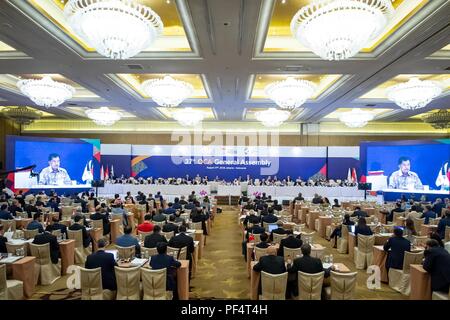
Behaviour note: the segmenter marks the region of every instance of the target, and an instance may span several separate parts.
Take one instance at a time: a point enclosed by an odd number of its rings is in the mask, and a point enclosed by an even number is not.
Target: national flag
[[[82,180],[86,182],[91,181],[93,180],[93,176],[92,171],[93,173],[93,167],[92,160],[89,160],[86,165],[82,176]]]
[[[114,178],[115,177],[113,165],[111,165],[111,173],[110,174],[111,178]]]
[[[351,173],[351,169],[349,167],[348,171],[347,180],[349,183],[352,179]]]
[[[101,166],[100,175],[100,180],[105,180],[104,171],[103,165]]]
[[[107,180],[109,179],[109,170],[108,166],[106,166],[105,173],[104,172],[105,178],[104,176],[105,180]]]
[[[435,182],[436,186],[441,187],[441,186],[446,187],[448,187],[450,183],[450,170],[448,167],[448,163],[447,161],[439,170],[439,172]]]
[[[354,168],[352,168],[352,173],[351,178],[353,182],[354,183],[358,182],[357,178],[356,169]]]

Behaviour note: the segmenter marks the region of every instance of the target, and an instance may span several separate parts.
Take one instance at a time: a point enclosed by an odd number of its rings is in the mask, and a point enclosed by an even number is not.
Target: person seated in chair
[[[150,214],[146,214],[144,217],[144,221],[143,223],[138,225],[137,230],[141,232],[149,232],[153,231],[155,226],[151,222],[151,216]]]
[[[186,234],[187,229],[185,225],[181,225],[179,228],[180,233],[171,238],[169,242],[168,241],[168,246],[172,247],[173,248],[180,248],[186,247],[187,249],[187,257],[190,262],[189,264],[190,274],[191,276],[192,264],[192,255],[194,252],[194,241],[192,237]]]
[[[334,239],[334,247],[332,248],[336,248],[337,246],[337,238],[342,236],[342,228],[344,227],[348,227],[349,225],[353,225],[356,223],[350,219],[350,215],[345,213],[343,221],[341,225],[336,227],[333,231],[330,236],[330,240],[333,239]]]
[[[42,218],[42,214],[38,212],[33,215],[33,221],[32,221],[28,224],[26,229],[29,230],[33,230],[37,229],[39,233],[43,233],[45,231],[41,222]]]
[[[272,207],[268,208],[268,214],[260,219],[264,222],[270,224],[276,223],[278,220],[278,219],[273,213],[273,208]]]
[[[390,238],[384,245],[384,251],[388,252],[388,257],[386,263],[386,269],[389,270],[389,268],[399,269],[403,269],[403,265],[404,255],[406,251],[410,251],[411,247],[411,242],[403,237],[403,230],[397,226],[394,230],[394,236]]]
[[[181,196],[180,199],[179,204],[182,205],[186,205],[189,203],[185,200],[185,196]]]
[[[270,274],[281,274],[286,272],[286,268],[285,263],[283,257],[277,256],[277,249],[273,246],[267,247],[267,255],[260,257],[259,262],[254,265],[253,270],[257,272],[261,272],[263,271]],[[262,291],[261,284],[261,276],[258,289],[260,295]]]
[[[303,198],[302,193],[299,193],[297,197],[295,197],[293,201],[294,201],[294,205],[296,201],[304,201],[304,196]]]
[[[338,199],[334,199],[334,204],[332,205],[332,209],[336,208],[340,208],[342,206],[339,204],[339,200]]]
[[[56,236],[52,235],[49,231],[45,231],[44,232],[39,234],[34,237],[33,244],[41,245],[44,244],[49,243],[50,249],[50,254],[51,260],[53,264],[57,264],[60,257],[60,251],[59,244],[58,244]]]
[[[167,243],[159,242],[156,247],[158,254],[151,257],[150,265],[153,270],[157,270],[167,268],[166,277],[166,291],[172,291],[176,297],[177,296],[176,275],[176,269],[180,268],[181,264],[179,261],[175,260],[173,256],[167,254]]]
[[[110,233],[110,222],[106,213],[99,205],[96,209],[96,212],[93,214],[91,214],[90,219],[93,220],[102,220],[103,231],[103,235],[106,235]]]
[[[433,239],[429,239],[426,243],[426,250],[424,251],[424,255],[423,268],[430,274],[431,278],[431,287],[432,291],[438,291],[448,293],[450,284],[450,254],[444,248],[440,247],[437,241]]]
[[[75,215],[74,220],[75,223],[71,225],[68,229],[72,231],[82,230],[83,246],[85,248],[89,247],[90,243],[91,245],[91,240],[92,240],[90,235],[87,231],[85,226],[83,224],[83,216],[81,215]]]
[[[322,197],[317,194],[315,194],[313,200],[312,198],[312,203],[315,204],[322,204],[323,202],[323,201]]]
[[[165,236],[161,235],[161,228],[159,225],[155,225],[152,234],[146,236],[144,240],[144,247],[149,248],[155,248],[159,242],[162,242],[167,243],[167,240]]]
[[[447,209],[445,212],[445,217],[440,220],[437,228],[437,232],[441,238],[442,239],[446,238],[445,237],[445,233],[446,227],[450,227],[450,209]]]
[[[177,234],[178,232],[178,225],[175,224],[175,215],[171,215],[169,218],[169,221],[163,226],[162,231],[165,232],[172,232],[173,230],[174,234]]]
[[[85,264],[85,269],[90,269],[101,268],[102,284],[102,288],[105,290],[117,291],[117,287],[114,267],[118,265],[117,264],[112,253],[105,252],[106,242],[102,239],[97,241],[98,250],[87,257]]]
[[[356,224],[354,235],[355,233],[355,245],[357,245],[357,241],[358,235],[359,234],[367,236],[373,235],[373,233],[370,227],[368,226],[365,218],[361,217],[362,218],[359,218],[357,225]]]
[[[436,219],[437,217],[438,216],[436,212],[432,211],[432,207],[429,205],[428,205],[424,208],[426,208],[425,212],[422,214],[421,218],[424,218],[424,224],[427,225],[429,224],[429,219]]]
[[[185,205],[184,209],[186,210],[190,210],[193,211],[191,210],[195,209],[194,199],[193,201],[193,199],[189,199],[189,203]]]
[[[163,209],[159,209],[157,214],[153,216],[152,220],[156,222],[165,222],[167,218],[166,215],[163,214]]]
[[[0,219],[5,220],[10,220],[14,219],[14,218],[8,210],[7,211],[8,205],[6,204],[2,204],[0,208]]]
[[[7,253],[7,249],[6,244],[8,241],[6,237],[4,237],[4,229],[3,225],[0,225],[0,253]]]
[[[255,224],[260,223],[260,217],[257,216],[255,211],[254,210],[250,210],[248,215],[244,218],[243,224],[246,229],[248,225],[248,223]]]
[[[285,238],[280,241],[280,245],[278,251],[278,256],[284,256],[284,247],[292,249],[301,248],[303,242],[301,239],[294,237],[293,231],[291,230],[286,230],[287,238]]]
[[[164,212],[165,215],[171,215],[175,214],[176,210],[177,209],[173,208],[173,205],[170,201],[168,204],[168,208],[165,209]]]
[[[172,206],[173,209],[177,210],[181,210],[182,208],[182,204],[180,204],[180,201],[178,197],[177,196],[174,200],[174,202]]]
[[[264,232],[260,236],[260,242],[255,245],[256,247],[264,249],[269,247],[271,245],[268,242],[269,237],[268,234]]]
[[[283,221],[279,220],[276,224],[277,224],[277,229],[272,230],[271,234],[270,235],[270,242],[273,242],[273,235],[274,233],[282,235],[287,233],[287,230],[283,228]]]
[[[406,211],[403,208],[402,210],[402,206],[400,202],[397,202],[396,204],[396,208],[395,208],[387,215],[386,220],[388,222],[392,222],[393,220],[394,214],[395,212],[399,212],[401,213]]]
[[[272,207],[273,209],[274,210],[279,212],[283,210],[282,205],[280,204],[278,204],[278,200],[274,200],[273,203]]]
[[[124,228],[124,234],[116,239],[116,244],[121,247],[126,247],[135,246],[135,255],[140,258],[140,244],[138,239],[131,234],[132,232],[132,227],[128,226],[127,226],[125,227]]]
[[[67,239],[67,229],[66,225],[60,223],[58,217],[53,217],[52,219],[52,223],[47,226],[45,230],[51,233],[55,230],[60,230],[62,235],[65,235]]]
[[[357,206],[356,208],[355,206],[355,210],[354,213],[350,216],[353,217],[364,218],[368,217],[368,216],[367,212],[361,210],[361,207]]]

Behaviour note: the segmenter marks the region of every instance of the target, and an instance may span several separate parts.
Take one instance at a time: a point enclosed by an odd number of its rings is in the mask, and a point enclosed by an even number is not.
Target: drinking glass
[[[332,265],[333,263],[333,256],[331,253],[329,257],[329,261]]]

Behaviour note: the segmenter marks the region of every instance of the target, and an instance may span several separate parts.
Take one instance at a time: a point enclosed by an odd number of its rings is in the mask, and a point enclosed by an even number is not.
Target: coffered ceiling
[[[207,122],[255,121],[254,112],[276,106],[264,93],[264,87],[271,82],[282,80],[289,76],[312,81],[318,86],[314,96],[290,116],[289,122],[298,123],[336,122],[341,112],[357,107],[374,112],[376,122],[421,122],[419,114],[450,107],[450,0],[393,0],[396,12],[393,20],[383,33],[353,58],[345,61],[324,61],[299,44],[290,33],[290,22],[298,9],[311,1],[309,0],[138,0],[159,14],[164,24],[164,32],[154,45],[130,60],[110,60],[100,55],[75,35],[64,19],[62,11],[67,0],[0,0],[0,106],[27,105],[53,115],[55,119],[85,120],[84,110],[103,106],[122,111],[126,120],[171,121],[173,110],[161,108],[141,89],[141,82],[167,75],[191,83],[195,90],[194,95],[179,106],[197,108],[205,113]],[[443,85],[444,93],[422,110],[405,111],[386,99],[385,90],[389,85],[406,81],[412,76],[439,81]],[[15,84],[19,78],[38,78],[50,74],[56,80],[71,84],[78,90],[74,97],[60,107],[47,109],[36,106],[18,90]]]

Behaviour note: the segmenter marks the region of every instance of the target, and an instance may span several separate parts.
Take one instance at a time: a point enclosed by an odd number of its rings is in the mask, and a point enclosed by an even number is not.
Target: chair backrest
[[[14,220],[8,220],[0,219],[0,224],[3,225],[3,229],[5,232],[10,231],[15,231],[16,229],[16,221]]]
[[[375,241],[375,236],[373,235],[368,236],[364,235],[358,234],[358,249],[360,252],[367,253],[373,252],[373,248]]]
[[[68,239],[74,239],[75,241],[75,247],[79,248],[82,247],[83,247],[83,239],[82,230],[73,230],[67,229],[68,237]]]
[[[29,245],[30,247],[31,255],[35,257],[36,257],[36,263],[40,265],[45,265],[50,264],[52,263],[50,255],[50,244],[48,243],[40,245],[31,243]]]
[[[273,233],[273,242],[276,243],[280,243],[282,239],[286,238],[288,236],[285,234],[281,234]]]
[[[8,299],[7,290],[7,282],[6,269],[6,265],[4,264],[0,264],[0,300],[6,300]]]
[[[394,224],[381,224],[383,230],[384,228],[384,232],[387,233],[393,233],[395,226]]]
[[[450,241],[450,226],[446,226],[445,231],[445,242]]]
[[[318,273],[312,274],[302,272],[298,271],[298,280],[299,296],[299,300],[321,300],[321,294],[324,276],[324,271]]]
[[[116,245],[116,249],[118,250],[118,258],[123,260],[132,259],[135,257],[135,246],[123,247]]]
[[[260,238],[261,234],[253,234],[254,239],[253,242],[255,243],[259,243],[261,241]]]
[[[167,248],[167,253],[168,255],[172,255],[175,259],[180,260],[186,260],[187,258],[187,247],[178,248],[174,248],[169,246]]]
[[[174,235],[174,231],[168,232],[162,232],[161,230],[160,234],[164,236],[167,240],[168,242]]]
[[[289,258],[292,260],[296,259],[298,257],[296,256],[302,257],[301,248],[292,248],[284,247],[284,248],[283,252],[285,261]]]
[[[146,268],[141,268],[141,274],[143,290],[143,300],[166,300],[167,297],[166,292],[166,279],[167,269],[165,268],[157,270],[154,270]]]
[[[294,224],[293,231],[302,232],[302,231],[305,227],[305,224],[296,224],[295,226]]]
[[[63,219],[66,218],[67,218],[71,217],[73,213],[74,207],[70,206],[62,206],[61,209],[61,211]]]
[[[425,246],[426,242],[429,238],[426,236],[418,236],[412,235],[412,241],[416,244],[414,245],[418,245]]]
[[[61,237],[62,233],[61,234],[61,229],[55,229],[57,230],[52,230],[51,234],[57,237],[57,238]]]
[[[180,218],[186,221],[187,220],[189,219],[190,215],[189,213],[182,213],[181,215],[180,213]]]
[[[6,246],[7,252],[12,254],[15,255],[16,255],[16,250],[21,250],[24,256],[27,256],[27,245],[26,243],[20,244],[14,244],[10,242],[5,242]]]
[[[423,252],[418,252],[416,253],[405,251],[404,256],[403,267],[403,271],[405,274],[409,274],[410,272],[410,265],[413,264],[422,264],[422,260],[424,255]]]
[[[268,232],[269,224],[269,223],[263,221],[262,223],[264,228],[265,228],[265,231]]]
[[[421,219],[413,217],[412,216],[413,223],[414,221],[414,226],[418,234],[419,233],[420,235],[422,225],[423,225],[425,218],[421,218]]]
[[[28,213],[26,212],[22,212],[16,211],[16,217],[21,217],[23,219],[27,219],[28,217]]]
[[[160,226],[162,228],[165,224],[167,222],[163,221],[152,221],[153,224],[156,225]]]
[[[138,235],[142,242],[143,241],[144,241],[146,236],[147,236],[153,233],[153,231],[147,232],[139,231],[138,229]]]
[[[347,226],[347,225],[342,224],[341,227],[341,236],[343,239],[347,239],[348,241],[349,234],[349,230]]]
[[[256,247],[254,248],[255,252],[255,260],[258,261],[259,261],[259,260],[262,256],[266,256],[267,254],[267,248],[262,248]]]
[[[103,300],[103,293],[102,282],[101,269],[100,267],[93,269],[87,269],[80,267],[80,276],[82,300]]]
[[[115,266],[115,273],[117,285],[117,293],[116,300],[140,300],[140,267],[127,268],[123,268]]]
[[[151,248],[141,247],[141,252],[142,256],[146,258],[151,256],[156,255],[158,254],[156,246],[155,248]]]
[[[347,273],[342,273],[331,271],[331,300],[349,300],[353,299],[354,293],[356,286],[356,282],[357,272]]]
[[[261,274],[262,299],[263,300],[285,300],[287,282],[288,276],[288,271],[281,274],[272,274],[262,271]]]
[[[91,220],[92,226],[92,227],[98,229],[102,229],[103,231],[103,220]]]
[[[202,222],[192,222],[190,223],[189,224],[189,228],[192,229],[198,230],[202,230]]]
[[[442,218],[430,218],[429,221],[429,225],[438,225],[441,219]]]
[[[24,230],[24,235],[25,239],[33,239],[38,233],[38,229],[34,229],[30,230],[24,229],[23,232]]]

